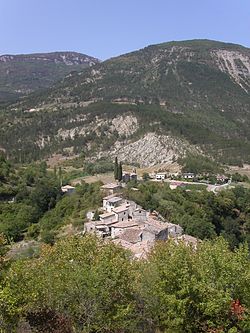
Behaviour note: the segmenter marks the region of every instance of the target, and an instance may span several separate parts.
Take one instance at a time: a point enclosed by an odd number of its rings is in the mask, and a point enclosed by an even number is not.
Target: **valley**
[[[28,333],[34,332],[53,333],[157,333],[249,333],[250,238],[250,49],[239,45],[202,39],[156,44],[102,62],[93,57],[73,52],[62,52],[0,56],[0,333]]]

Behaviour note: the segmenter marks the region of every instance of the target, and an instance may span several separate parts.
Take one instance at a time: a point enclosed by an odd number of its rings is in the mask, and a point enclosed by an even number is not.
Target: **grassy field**
[[[98,181],[102,181],[104,183],[109,183],[114,182],[114,177],[112,172],[110,173],[99,174],[92,176],[87,176],[74,179],[71,183],[74,185],[81,183],[81,181],[85,181],[87,183],[93,183]]]

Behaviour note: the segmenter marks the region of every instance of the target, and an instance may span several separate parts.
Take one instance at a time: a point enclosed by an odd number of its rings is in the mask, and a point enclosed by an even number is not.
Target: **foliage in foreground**
[[[171,242],[157,244],[148,260],[143,262],[132,261],[127,252],[111,243],[103,242],[89,236],[81,238],[72,238],[60,241],[52,247],[45,246],[39,258],[19,261],[13,264],[7,273],[0,292],[0,320],[4,325],[1,332],[14,332],[19,322],[23,319],[40,332],[94,332],[176,332],[180,333],[213,332],[250,332],[250,270],[248,247],[242,246],[234,252],[230,251],[226,242],[220,238],[215,242],[208,241],[198,245],[197,250],[182,244]]]

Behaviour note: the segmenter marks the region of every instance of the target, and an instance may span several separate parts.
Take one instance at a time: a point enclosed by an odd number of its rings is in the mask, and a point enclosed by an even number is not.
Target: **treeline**
[[[178,161],[179,164],[182,165],[182,172],[191,172],[195,174],[195,175],[204,174],[208,174],[215,175],[219,173],[224,173],[224,171],[222,167],[215,161],[208,157],[201,155],[188,154],[187,156],[183,158],[179,158]]]
[[[182,243],[177,244],[172,241],[157,244],[147,260],[137,261],[131,260],[130,253],[110,242],[105,242],[89,236],[69,238],[58,242],[52,247],[46,245],[38,258],[22,260],[13,263],[2,278],[0,286],[0,328],[2,333],[21,332],[22,327],[31,332],[70,333],[118,333],[209,333],[248,333],[250,326],[250,272],[249,253],[246,246],[242,246],[235,252],[229,250],[226,242],[220,238],[214,242],[206,241],[202,243],[195,249]]]

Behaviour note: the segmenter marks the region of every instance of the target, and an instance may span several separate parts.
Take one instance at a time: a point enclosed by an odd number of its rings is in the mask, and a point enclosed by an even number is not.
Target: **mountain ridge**
[[[4,54],[0,55],[0,62],[9,62],[18,60],[21,61],[28,61],[31,59],[36,60],[40,59],[45,60],[49,60],[53,62],[60,61],[64,63],[68,65],[85,63],[91,61],[95,61],[95,63],[94,64],[101,61],[100,60],[94,57],[88,55],[73,51],[55,51],[51,52],[40,53],[18,54]],[[75,57],[76,62],[74,64],[73,62],[65,63],[64,59],[68,57],[70,58],[70,59]]]
[[[47,88],[53,85],[57,81],[61,79],[71,71],[79,71],[94,65],[100,61],[93,57],[75,52],[65,51],[67,52],[60,52],[40,53],[28,54],[12,55],[10,54],[0,55],[0,102],[18,98],[28,94],[32,92]]]
[[[183,148],[188,141],[190,146],[224,163],[236,163],[249,162],[250,136],[249,132],[250,124],[249,114],[250,110],[250,49],[232,44],[206,40],[193,40],[189,41],[162,43],[116,57],[97,64],[78,73],[73,72],[43,93],[33,94],[13,105],[8,110],[9,114],[14,115],[19,124],[18,134],[15,124],[10,126],[18,136],[26,127],[26,132],[30,132],[27,126],[35,126],[36,132],[31,135],[32,141],[27,140],[32,147],[39,150],[39,157],[70,149],[76,153],[83,151],[86,155],[99,156],[103,153],[110,152],[110,156],[119,155],[119,146],[122,156],[132,156],[128,150],[124,153],[122,146],[134,147],[133,142],[147,138],[138,144],[138,148],[147,143],[148,151],[153,151],[148,145],[147,133],[155,133],[158,137],[154,142],[160,142],[161,135],[164,135],[164,142],[183,142]],[[135,117],[138,125],[136,131],[125,137],[119,130],[112,130],[111,121],[121,115]],[[49,130],[45,125],[45,113],[51,124]],[[30,156],[23,142],[19,147]],[[1,142],[6,142],[7,130]],[[70,133],[70,136],[61,136],[60,133]],[[169,159],[162,155],[162,160]]]

